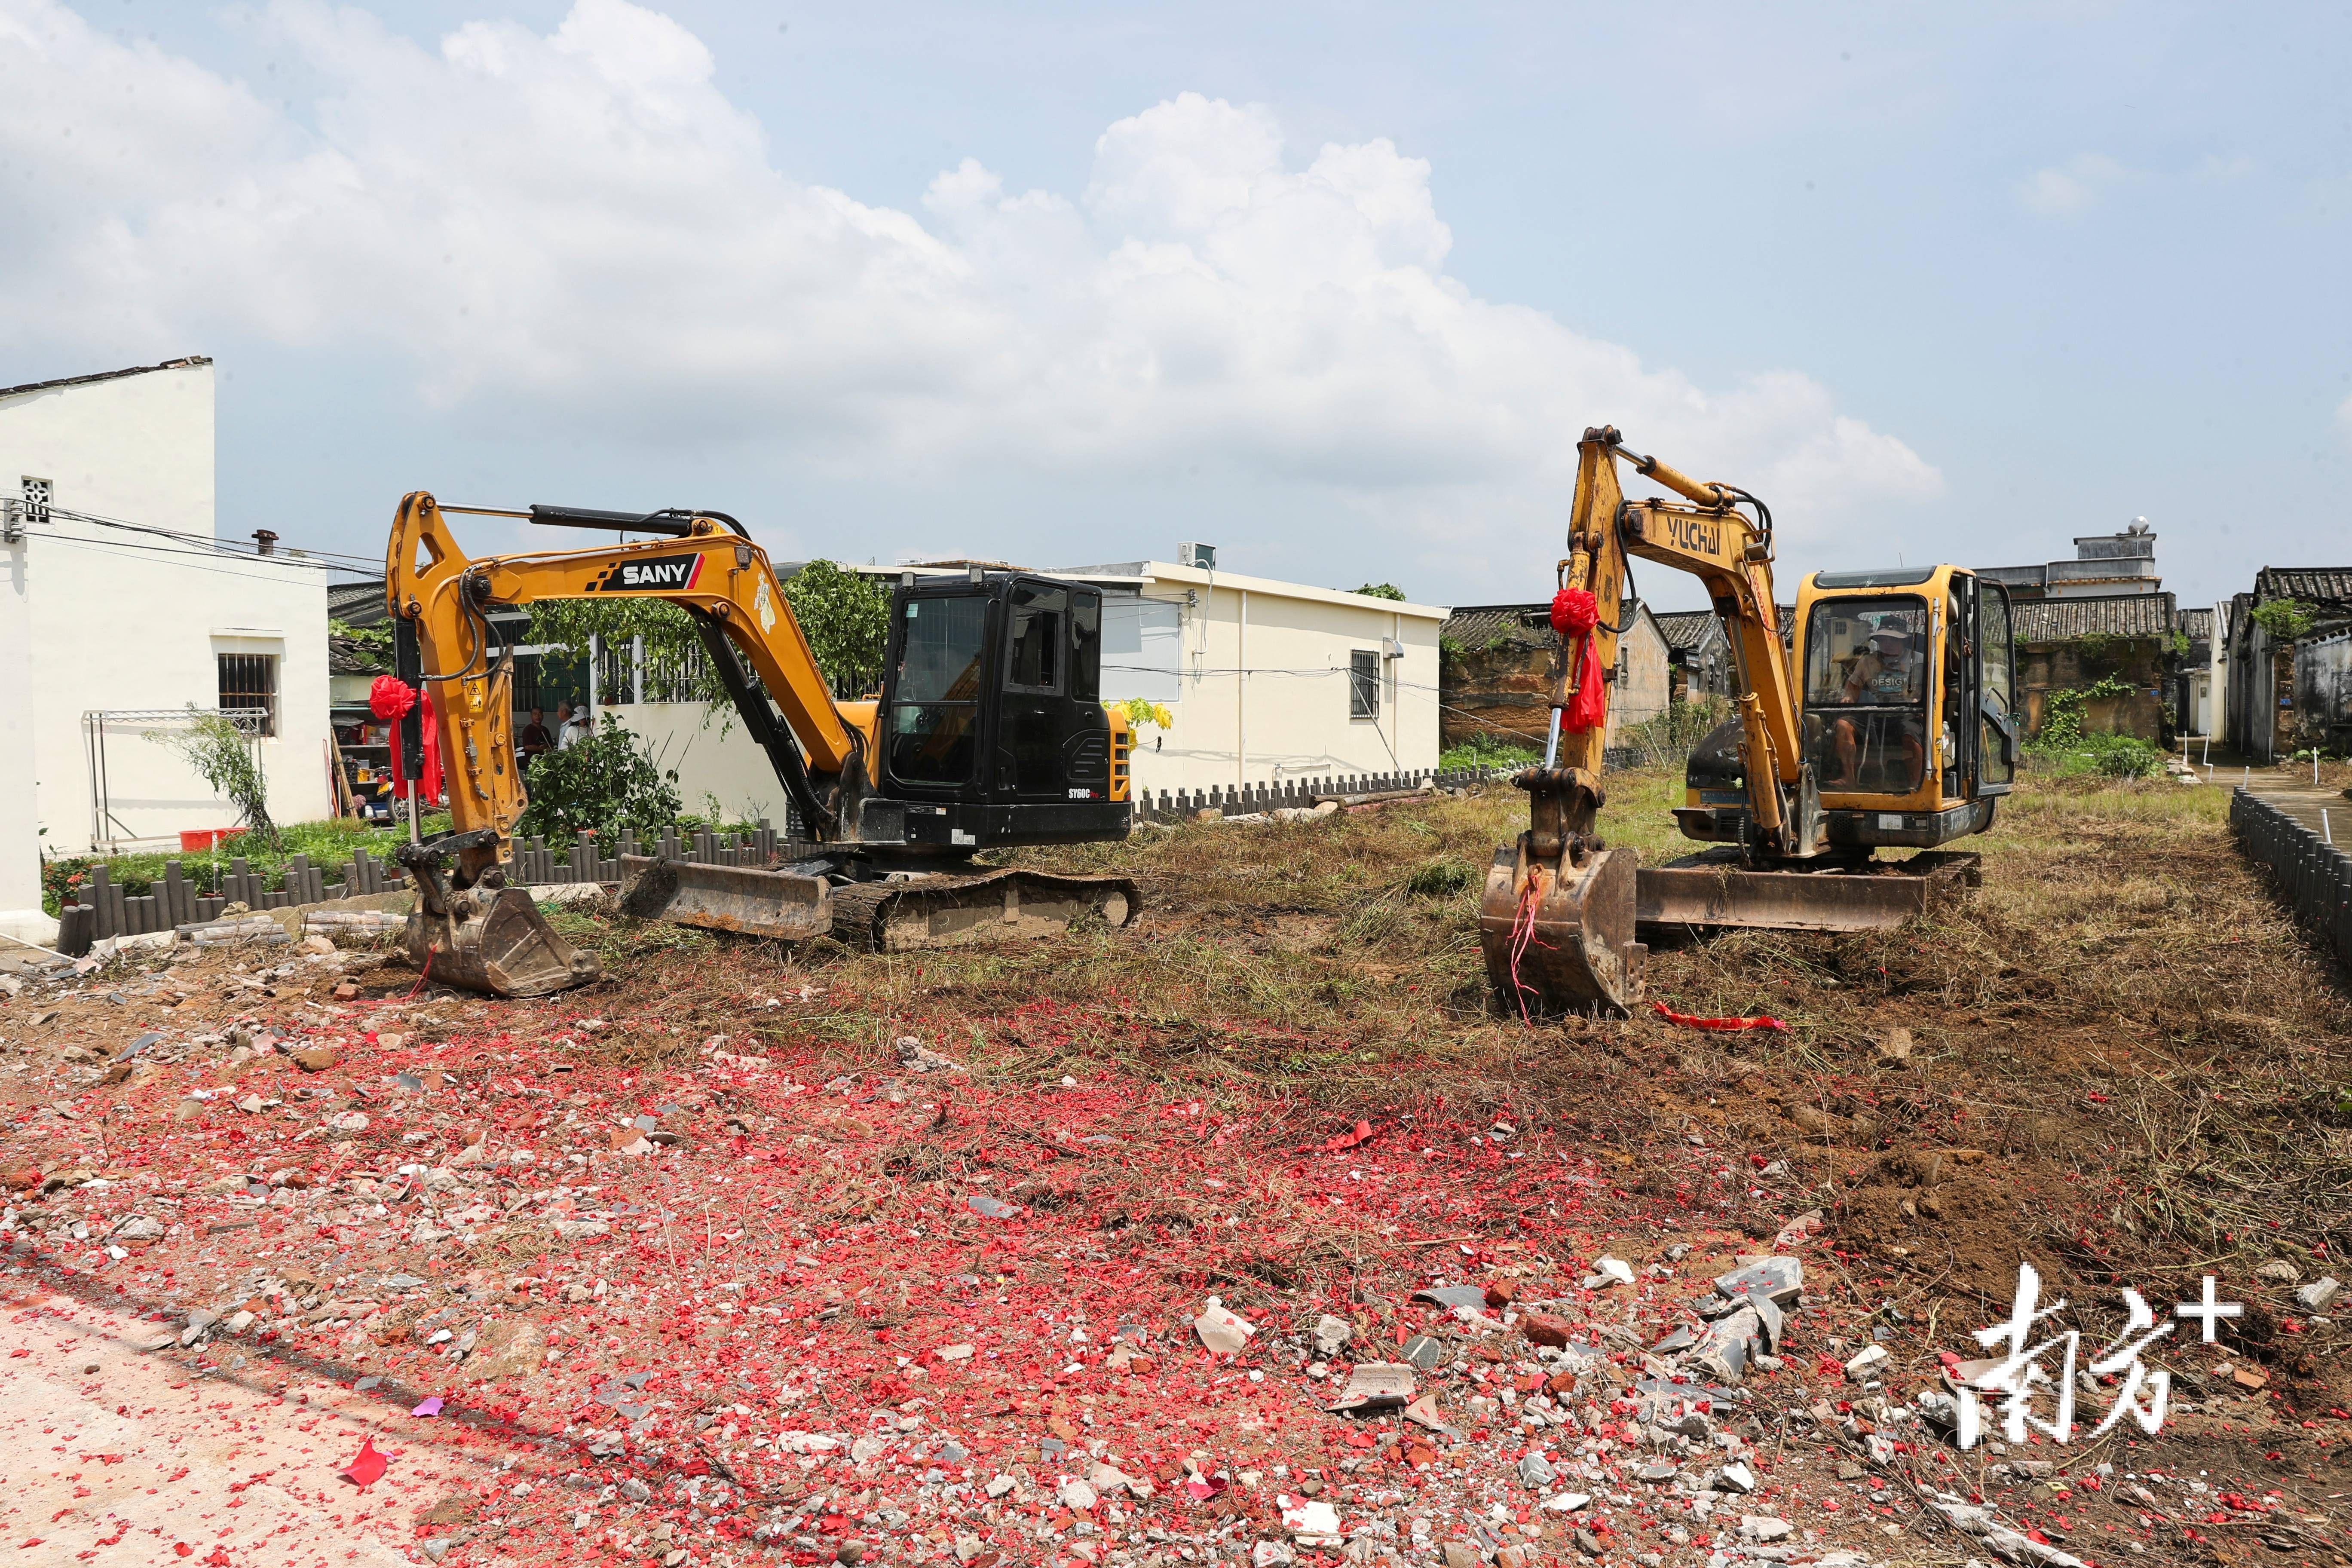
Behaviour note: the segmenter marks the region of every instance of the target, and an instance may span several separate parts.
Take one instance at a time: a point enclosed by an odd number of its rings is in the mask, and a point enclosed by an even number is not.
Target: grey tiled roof
[[[1669,647],[1679,652],[1686,652],[1699,646],[1707,639],[1711,629],[1719,626],[1718,618],[1712,610],[1657,613],[1655,618]]]
[[[2261,600],[2290,598],[2315,604],[2352,605],[2352,568],[2265,568],[2256,574],[2256,594]]]
[[[1440,634],[1455,639],[1473,651],[1486,647],[1500,637],[1526,642],[1549,641],[1553,637],[1549,620],[1550,604],[1549,600],[1539,603],[1457,606],[1443,624]],[[1617,624],[1627,625],[1640,601],[1628,599],[1621,603]]]
[[[328,588],[328,617],[356,627],[381,625],[388,619],[385,599],[385,584],[382,577],[368,581],[331,584]]]
[[[2213,610],[2209,607],[2181,609],[2178,615],[2178,629],[2194,641],[2210,640],[2213,631]]]
[[[2095,636],[2127,637],[2169,637],[2176,628],[2176,598],[2169,592],[2021,602],[2011,605],[2013,634],[2019,643],[2047,643]]]

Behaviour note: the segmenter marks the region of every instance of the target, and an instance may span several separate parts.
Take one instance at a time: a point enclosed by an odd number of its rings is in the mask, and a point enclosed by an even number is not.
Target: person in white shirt
[[[584,705],[576,709],[567,702],[559,706],[558,750],[569,749],[587,738],[591,728],[591,716]]]

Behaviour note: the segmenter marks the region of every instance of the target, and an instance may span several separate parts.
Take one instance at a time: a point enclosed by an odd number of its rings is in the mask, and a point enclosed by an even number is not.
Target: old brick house
[[[2126,734],[2168,746],[2174,734],[2169,689],[2179,664],[2175,595],[2160,592],[2020,601],[2011,606],[2019,701],[2024,711],[2028,736],[2040,735],[2047,722],[2051,694],[2079,689],[2087,693],[2081,721],[2084,731]],[[2126,690],[2099,692],[2102,683],[2121,683]]]
[[[2235,595],[2231,602],[2224,652],[2227,687],[2223,718],[2231,748],[2259,761],[2274,761],[2313,745],[2340,755],[2352,751],[2352,568],[2264,568],[2258,573],[2253,592]]]
[[[1444,623],[1441,634],[1441,741],[1448,749],[1485,736],[1527,749],[1542,749],[1547,734],[1557,637],[1549,626],[1549,603],[1459,606]],[[1626,727],[1664,713],[1671,698],[1669,643],[1657,616],[1637,599],[1621,605],[1617,664],[1612,679],[1606,746],[1617,746]]]

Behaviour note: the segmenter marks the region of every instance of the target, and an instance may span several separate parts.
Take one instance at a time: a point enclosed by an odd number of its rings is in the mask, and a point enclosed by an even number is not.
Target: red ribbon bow
[[[369,709],[378,720],[389,722],[402,719],[415,706],[417,693],[394,675],[378,675],[372,683],[369,691]]]
[[[1561,718],[1562,729],[1574,732],[1589,731],[1601,727],[1606,722],[1607,691],[1597,659],[1594,634],[1600,620],[1598,602],[1591,591],[1563,587],[1557,592],[1549,613],[1554,630],[1565,639],[1582,638],[1576,689]]]

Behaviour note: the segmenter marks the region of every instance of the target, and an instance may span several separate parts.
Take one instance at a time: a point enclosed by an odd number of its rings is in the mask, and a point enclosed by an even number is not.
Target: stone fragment
[[[1330,1408],[1336,1413],[1360,1414],[1407,1405],[1413,1399],[1416,1386],[1415,1367],[1402,1363],[1368,1363],[1357,1364],[1351,1372],[1349,1379]]]
[[[1409,1339],[1399,1352],[1404,1361],[1423,1371],[1432,1370],[1444,1359],[1446,1352],[1443,1342],[1429,1335],[1418,1335]]]
[[[332,1069],[340,1059],[334,1047],[324,1045],[302,1047],[292,1053],[292,1060],[304,1072],[316,1073]]]
[[[1517,1474],[1522,1484],[1532,1489],[1539,1489],[1551,1484],[1556,1478],[1556,1470],[1544,1455],[1537,1451],[1531,1451],[1520,1458],[1517,1467]]]
[[[1889,1353],[1882,1344],[1874,1343],[1865,1346],[1844,1364],[1844,1373],[1850,1380],[1860,1382],[1872,1373],[1873,1370],[1889,1360]]]
[[[1582,1282],[1585,1289],[1605,1288],[1614,1284],[1632,1285],[1636,1279],[1630,1263],[1612,1256],[1604,1256],[1595,1258],[1591,1273]]]
[[[2315,1312],[2326,1311],[2330,1309],[2341,1294],[2342,1287],[2334,1277],[2328,1276],[2302,1287],[2294,1292],[2294,1300],[2307,1310]]]
[[[1427,1288],[1415,1292],[1412,1300],[1433,1303],[1451,1309],[1465,1307],[1475,1310],[1486,1306],[1486,1287],[1475,1285],[1456,1285]]]
[[[1443,1552],[1445,1568],[1485,1568],[1487,1560],[1485,1552],[1471,1542],[1457,1540],[1445,1542]]]
[[[1803,1289],[1804,1274],[1802,1261],[1793,1257],[1776,1255],[1752,1262],[1714,1279],[1717,1291],[1729,1298],[1752,1298],[1759,1295],[1767,1296],[1783,1309],[1793,1303]]]
[[[1775,1516],[1743,1516],[1738,1531],[1742,1538],[1755,1542],[1769,1542],[1785,1538],[1792,1532],[1793,1527],[1789,1521]]]
[[[2253,1271],[2256,1279],[2268,1283],[2291,1287],[2300,1281],[2300,1272],[2293,1263],[2282,1258],[2274,1258],[2262,1264]]]
[[[1282,1515],[1283,1523],[1302,1544],[1318,1544],[1325,1542],[1336,1542],[1339,1536],[1341,1523],[1337,1509],[1328,1500],[1307,1500],[1293,1507],[1285,1509]]]
[[[1520,1315],[1517,1325],[1528,1339],[1538,1345],[1563,1348],[1570,1344],[1573,1332],[1573,1326],[1565,1320],[1553,1315],[1538,1311],[1528,1311]]]
[[[1318,1353],[1328,1358],[1334,1355],[1349,1342],[1352,1336],[1352,1325],[1346,1320],[1326,1313],[1319,1318],[1313,1332]]]
[[[1591,1500],[1591,1494],[1574,1491],[1562,1491],[1551,1495],[1544,1500],[1540,1506],[1544,1510],[1561,1513],[1572,1512],[1586,1507]]]
[[[1224,1307],[1219,1298],[1212,1297],[1207,1299],[1202,1313],[1192,1321],[1195,1332],[1206,1348],[1219,1354],[1239,1354],[1256,1332],[1256,1326]]]

